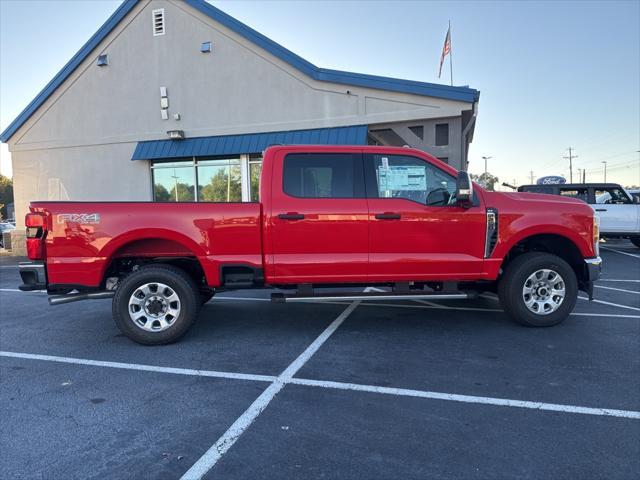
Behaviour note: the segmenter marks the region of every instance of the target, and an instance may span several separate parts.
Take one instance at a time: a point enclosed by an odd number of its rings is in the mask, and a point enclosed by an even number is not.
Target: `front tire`
[[[145,345],[160,345],[174,342],[181,338],[195,322],[200,305],[200,297],[198,289],[189,275],[179,268],[170,265],[157,264],[142,267],[127,276],[117,288],[112,305],[113,318],[119,329],[132,341]]]
[[[500,301],[506,313],[514,320],[523,325],[533,327],[541,327],[552,326],[560,323],[567,318],[575,306],[578,293],[578,285],[576,275],[571,266],[561,258],[551,254],[540,252],[529,252],[518,257],[508,264],[498,286],[498,293]]]

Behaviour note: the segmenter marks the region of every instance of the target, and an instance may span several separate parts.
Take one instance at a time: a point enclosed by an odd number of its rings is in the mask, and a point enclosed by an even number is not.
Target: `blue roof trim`
[[[279,144],[310,145],[330,144],[335,145],[366,145],[368,129],[366,125],[300,130],[247,134],[190,138],[183,140],[155,140],[138,142],[131,160],[155,160],[186,157],[248,154],[261,152],[270,145]]]
[[[0,142],[6,142],[51,95],[87,57],[113,29],[135,6],[138,0],[125,0],[108,19],[59,72],[13,121],[0,135]]]
[[[466,102],[476,102],[479,97],[479,91],[468,87],[458,87],[349,72],[319,68],[301,57],[203,0],[184,0],[187,4],[257,45],[315,80],[362,87],[441,98]],[[0,142],[6,142],[71,74],[113,29],[137,4],[138,0],[125,0],[122,4],[89,40],[4,131],[0,135]]]

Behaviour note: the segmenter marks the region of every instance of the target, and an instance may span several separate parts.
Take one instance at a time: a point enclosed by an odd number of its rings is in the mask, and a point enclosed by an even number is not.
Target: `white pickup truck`
[[[517,190],[522,192],[539,193],[567,196],[580,199],[591,205],[600,219],[600,231],[602,236],[608,238],[629,238],[634,245],[640,248],[640,201],[618,184],[608,183],[588,183],[584,184],[522,185]]]

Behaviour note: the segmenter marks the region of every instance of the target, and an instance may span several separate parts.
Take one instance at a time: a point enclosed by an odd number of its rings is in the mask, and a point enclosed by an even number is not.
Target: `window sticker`
[[[383,157],[381,158],[382,164],[382,168],[385,169],[389,169],[389,160],[387,157]]]
[[[380,191],[426,191],[426,169],[421,166],[391,166],[387,168],[380,167],[378,174]]]

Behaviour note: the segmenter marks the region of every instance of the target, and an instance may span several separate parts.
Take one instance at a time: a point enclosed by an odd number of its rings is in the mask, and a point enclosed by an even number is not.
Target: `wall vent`
[[[165,34],[165,20],[164,9],[156,9],[152,11],[153,34],[154,36],[163,35]]]

